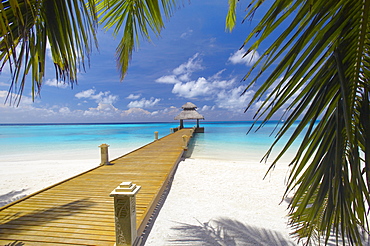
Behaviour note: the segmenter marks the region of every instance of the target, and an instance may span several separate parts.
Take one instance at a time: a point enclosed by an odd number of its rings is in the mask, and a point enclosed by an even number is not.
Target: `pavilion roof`
[[[185,110],[180,113],[180,114],[175,117],[175,120],[183,120],[200,119],[204,119],[204,118],[201,114],[194,110]]]
[[[188,102],[182,106],[183,110],[180,114],[175,117],[175,120],[183,120],[200,119],[204,119],[204,118],[201,114],[196,111],[197,106],[194,104],[190,102]]]
[[[195,109],[198,107],[196,105],[190,102],[188,102],[181,107],[184,109]]]

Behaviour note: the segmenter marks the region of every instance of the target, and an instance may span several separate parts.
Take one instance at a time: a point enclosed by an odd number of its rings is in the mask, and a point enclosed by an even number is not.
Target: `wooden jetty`
[[[132,182],[142,187],[136,198],[136,208],[137,218],[136,223],[139,236],[143,233],[160,198],[184,153],[184,141],[182,135],[192,136],[194,129],[183,129],[164,137],[112,161],[110,165],[103,165],[64,181],[0,208],[0,245],[6,245],[17,241],[29,245],[115,245],[115,232],[113,198],[108,195],[123,181]],[[189,140],[187,140],[185,146],[187,146]]]

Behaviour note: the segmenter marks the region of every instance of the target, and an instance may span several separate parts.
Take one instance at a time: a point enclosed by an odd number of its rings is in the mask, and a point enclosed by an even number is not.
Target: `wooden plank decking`
[[[0,246],[17,241],[22,242],[26,245],[114,245],[115,239],[113,198],[108,196],[122,181],[130,181],[142,187],[137,196],[137,220],[138,236],[142,233],[160,197],[183,154],[183,135],[192,135],[192,129],[183,129],[178,131],[112,161],[112,165],[101,166],[72,178],[0,208]]]

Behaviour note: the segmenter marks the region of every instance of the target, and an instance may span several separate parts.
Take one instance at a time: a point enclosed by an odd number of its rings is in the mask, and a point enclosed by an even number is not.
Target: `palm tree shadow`
[[[8,213],[6,208],[2,212],[2,216],[3,216],[0,220],[0,234],[2,233],[3,236],[0,239],[5,240],[11,237],[12,232],[8,229],[12,228],[11,230],[22,230],[28,226],[37,226],[41,227],[48,222],[72,216],[79,213],[84,210],[88,209],[89,207],[94,206],[95,202],[91,201],[88,199],[80,199],[64,204],[51,207],[47,209],[39,209],[34,211],[30,213],[23,214],[23,212],[14,212],[10,210]],[[21,246],[25,244],[19,241],[13,241],[5,246]]]
[[[29,189],[21,189],[23,190],[16,191],[14,190],[2,195],[0,195],[0,207],[5,206],[7,204],[20,199],[26,196],[25,192]]]
[[[273,245],[278,246],[290,246],[297,245],[291,240],[286,238],[278,232],[272,230],[256,227],[241,223],[241,222],[227,218],[221,218],[216,220],[212,220],[206,223],[200,223],[200,225],[193,225],[177,222],[179,225],[172,228],[172,230],[176,231],[176,235],[174,239],[169,240],[172,245],[198,245],[221,246],[254,245],[269,246]]]
[[[8,213],[6,209],[2,212],[3,217],[0,221],[0,229],[9,225],[14,225],[12,226],[20,229],[24,226],[38,224],[41,226],[45,223],[62,218],[68,217],[77,214],[82,211],[85,210],[94,205],[95,202],[90,201],[87,198],[83,199],[77,200],[61,205],[55,206],[45,209],[38,209],[30,213],[27,213],[21,216],[22,212],[17,212],[9,211]],[[18,223],[19,220],[23,223]]]
[[[21,246],[25,245],[25,243],[17,241],[4,245],[7,246]]]
[[[346,236],[344,242],[343,240],[340,234],[339,233],[339,238],[336,238],[335,232],[332,232],[332,233],[329,238],[327,243],[325,245],[325,241],[324,238],[321,238],[320,241],[320,245],[334,246],[341,245],[351,245],[350,240]],[[366,230],[362,230],[360,229],[362,244],[364,246],[370,246],[370,239],[369,234]]]

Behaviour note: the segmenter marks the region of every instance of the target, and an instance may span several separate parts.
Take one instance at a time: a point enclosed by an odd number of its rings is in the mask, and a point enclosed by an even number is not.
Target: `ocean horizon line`
[[[0,126],[29,126],[56,125],[106,125],[137,124],[174,124],[178,122],[179,121],[154,121],[148,122],[142,121],[144,122],[96,122],[64,123],[0,123]],[[200,121],[200,124],[216,124],[229,123],[227,124],[234,123],[245,123],[256,124],[263,123],[263,121],[262,120],[258,121],[250,120],[225,120],[221,121]],[[264,122],[264,124],[279,123],[284,123],[284,121],[280,120],[269,120],[271,121]],[[185,124],[190,123],[196,120],[189,120],[184,122]],[[296,122],[298,123],[302,120],[298,120]],[[315,121],[319,123],[319,120]]]

